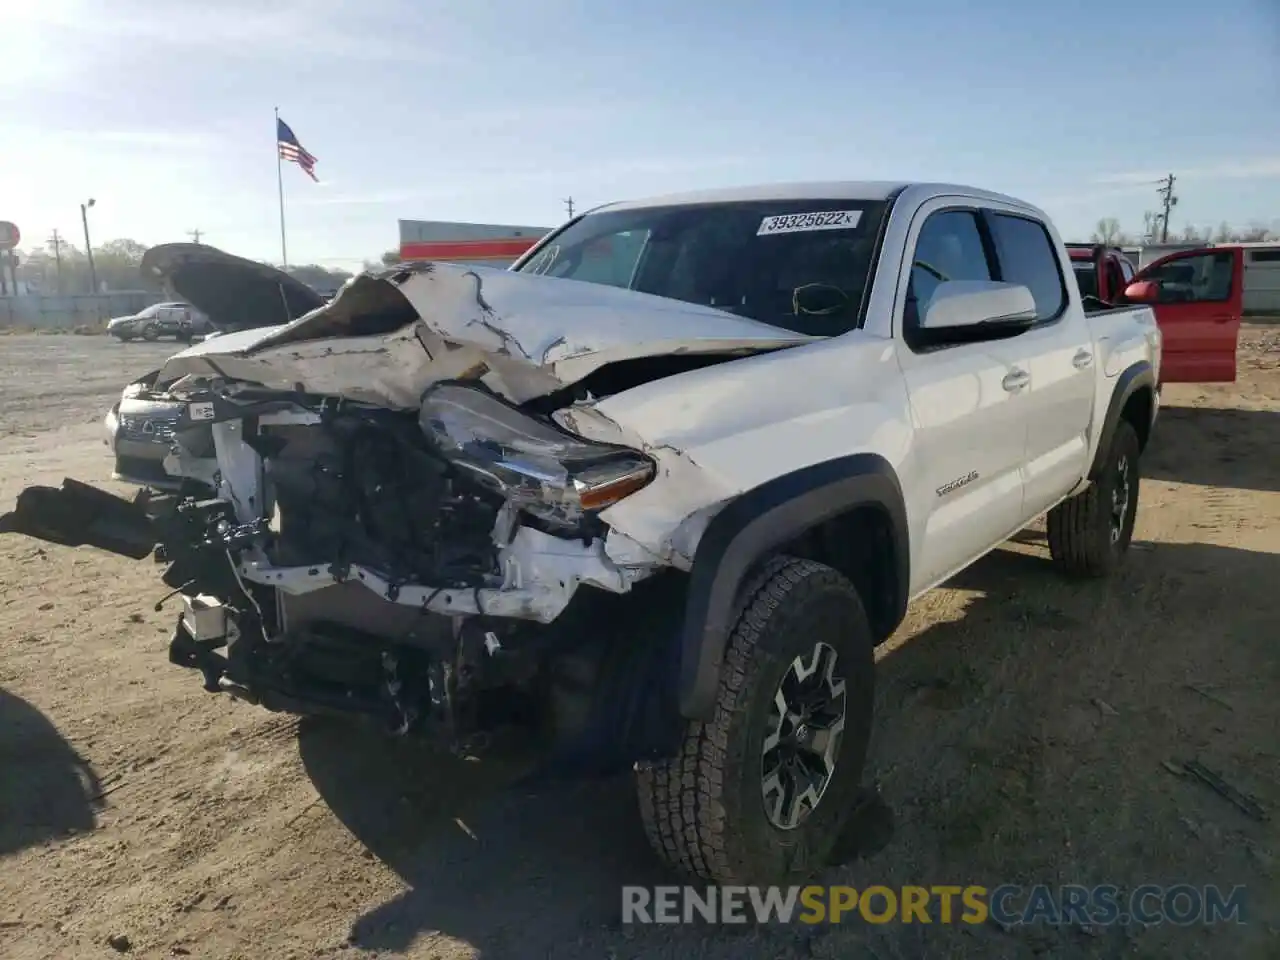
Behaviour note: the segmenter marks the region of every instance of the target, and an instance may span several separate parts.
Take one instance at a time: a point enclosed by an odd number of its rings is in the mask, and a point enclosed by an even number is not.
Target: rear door
[[[1227,247],[1196,250],[1176,253],[1156,261],[1135,275],[1134,281],[1151,281],[1157,284],[1158,294],[1152,306],[1163,335],[1161,382],[1233,382],[1236,378],[1236,351],[1243,306],[1243,249]]]
[[[166,333],[172,333],[177,329],[181,312],[175,309],[175,304],[160,304],[157,310],[157,320],[162,330]]]
[[[1022,519],[1033,518],[1068,495],[1087,471],[1090,426],[1096,386],[1095,347],[1079,306],[1075,306],[1068,292],[1068,277],[1059,256],[1057,239],[1043,222],[1021,211],[989,209],[986,213],[997,251],[1001,281],[1025,285],[1034,296],[1037,312],[1035,325],[1008,343],[1020,351],[1020,363],[1030,374],[1021,401],[1026,447],[1022,465],[1023,485]],[[1087,275],[1097,275],[1097,263],[1109,264],[1118,281],[1120,267],[1109,254],[1100,261],[1089,260]]]

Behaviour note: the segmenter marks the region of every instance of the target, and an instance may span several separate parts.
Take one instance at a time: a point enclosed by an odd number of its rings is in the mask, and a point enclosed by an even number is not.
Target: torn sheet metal
[[[421,263],[352,279],[330,303],[287,325],[219,337],[185,350],[164,364],[159,379],[168,383],[188,374],[247,380],[274,388],[342,396],[395,409],[412,409],[425,387],[444,379],[480,379],[517,404],[572,384],[606,364],[646,356],[767,351],[816,339],[709,308],[618,288],[487,268],[434,263]]]
[[[669,445],[655,445],[635,431],[624,428],[604,414],[597,405],[579,405],[558,411],[552,417],[564,428],[589,440],[617,444],[641,450],[655,462],[657,468],[655,481],[602,512],[601,518],[637,547],[664,564],[687,570],[691,568],[693,551],[704,522],[696,530],[680,531],[686,520],[728,499],[737,492],[720,479],[703,469],[681,450]],[[638,561],[634,548],[618,540],[608,544],[609,556],[619,563]]]

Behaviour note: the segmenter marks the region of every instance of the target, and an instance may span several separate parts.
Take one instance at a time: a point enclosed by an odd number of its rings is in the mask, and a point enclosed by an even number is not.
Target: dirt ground
[[[1170,388],[1148,457],[1133,553],[1122,575],[1104,583],[1065,583],[1050,571],[1042,535],[1030,530],[915,606],[883,653],[871,771],[897,820],[893,839],[882,851],[829,871],[827,882],[852,884],[1183,883],[1248,887],[1248,926],[1079,929],[846,924],[824,928],[622,927],[619,885],[666,882],[643,838],[627,781],[522,789],[500,765],[451,760],[341,724],[302,724],[202,692],[194,675],[166,664],[172,609],[152,610],[161,593],[153,566],[8,536],[0,539],[0,957],[101,957],[325,957],[806,958],[1028,957],[1259,958],[1280,956],[1280,370],[1280,326],[1250,326],[1243,336],[1237,385]],[[99,420],[121,385],[175,348],[86,337],[0,337],[0,506],[27,483],[105,479],[109,466]],[[1163,765],[1195,758],[1264,803],[1272,819],[1254,821],[1204,785]]]

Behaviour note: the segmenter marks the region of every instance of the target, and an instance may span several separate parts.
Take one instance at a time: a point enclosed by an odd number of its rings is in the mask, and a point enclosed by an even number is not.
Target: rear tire
[[[1139,465],[1140,445],[1135,430],[1129,422],[1121,420],[1117,425],[1102,472],[1088,488],[1053,508],[1047,516],[1047,538],[1052,558],[1063,572],[1073,576],[1102,577],[1111,574],[1121,563],[1131,542],[1138,504],[1140,477]]]
[[[747,586],[725,653],[714,716],[709,723],[690,722],[676,758],[637,766],[636,777],[642,819],[652,846],[667,863],[683,873],[720,883],[766,883],[805,879],[824,867],[847,819],[855,808],[871,729],[874,689],[874,640],[856,588],[835,570],[813,561],[782,557],[770,561]]]

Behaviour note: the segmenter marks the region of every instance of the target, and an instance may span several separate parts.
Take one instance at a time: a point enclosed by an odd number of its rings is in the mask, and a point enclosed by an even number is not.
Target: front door
[[[898,328],[902,342],[898,353],[906,384],[915,434],[914,464],[903,476],[912,532],[911,591],[913,595],[939,581],[1008,536],[1018,526],[1022,508],[1022,465],[1026,443],[1026,389],[1030,381],[1019,338],[929,348],[920,343],[916,331],[934,290],[942,280],[991,280],[997,276],[993,251],[977,210],[941,199],[926,205],[916,214],[906,247],[913,252],[907,265],[906,299]]]
[[[1163,383],[1233,382],[1236,378],[1236,352],[1243,305],[1242,248],[1209,248],[1170,255],[1155,262],[1134,276],[1135,281],[1151,281],[1157,284],[1157,299],[1152,305],[1163,336],[1161,379]]]

